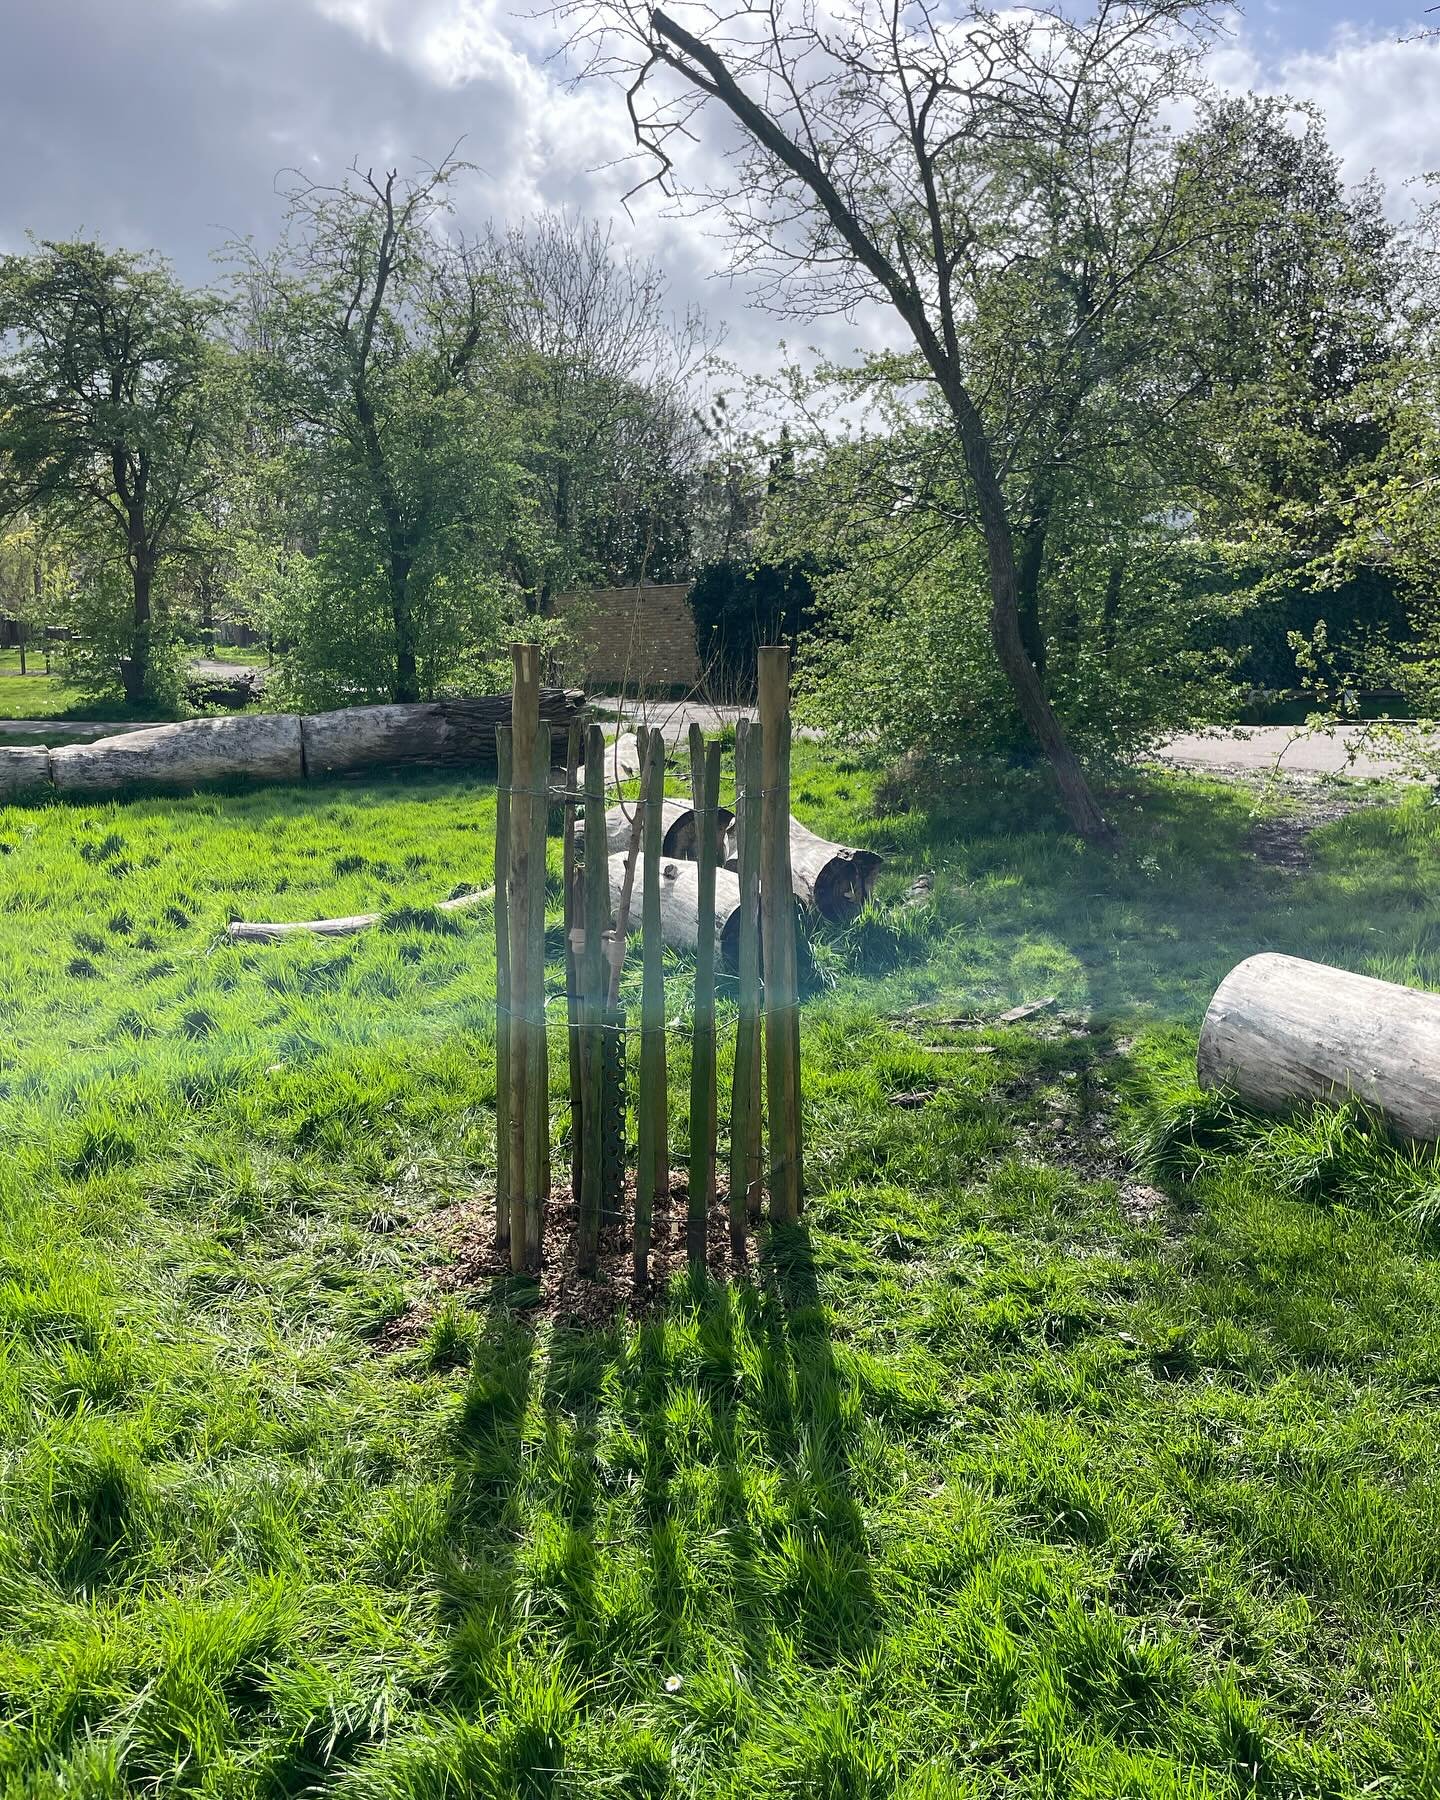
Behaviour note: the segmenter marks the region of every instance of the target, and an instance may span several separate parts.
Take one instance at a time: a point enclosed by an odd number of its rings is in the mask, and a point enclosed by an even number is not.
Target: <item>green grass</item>
[[[119,700],[97,703],[86,700],[58,674],[45,675],[42,655],[33,652],[28,655],[28,673],[20,675],[18,651],[0,651],[0,723],[7,719],[108,719],[123,716],[123,707]]]
[[[188,660],[203,660],[225,663],[243,667],[265,667],[267,660],[266,649],[264,643],[245,646],[236,646],[217,643],[208,647],[198,643],[189,647],[185,654]]]
[[[1440,812],[1415,799],[1323,828],[1308,872],[1265,869],[1245,854],[1251,803],[1227,788],[1156,781],[1121,802],[1128,849],[1110,863],[1004,799],[875,818],[868,777],[797,753],[797,811],[821,827],[891,854],[883,905],[814,948],[804,1026],[809,1205],[805,1229],[771,1238],[755,1281],[675,1285],[651,1317],[592,1331],[534,1323],[504,1290],[445,1298],[426,1221],[487,1188],[494,1154],[491,917],[426,911],[460,884],[489,881],[494,794],[463,777],[0,811],[0,1784],[4,1794],[463,1795],[1122,1796],[1434,1794],[1440,1786],[1440,1277],[1421,1158],[1404,1159],[1353,1115],[1265,1128],[1189,1091],[1195,1025],[1216,979],[1243,953],[1277,947],[1440,987]],[[222,940],[227,917],[307,917],[383,906],[391,923],[356,940],[241,949]],[[1014,1029],[896,1023],[909,1007],[952,1018],[1054,993],[1060,1007]],[[688,1062],[672,1041],[672,1140],[681,1147]],[[936,873],[934,905],[914,913],[892,903],[920,869]],[[383,1327],[417,1309],[429,1327],[395,1351]],[[672,1018],[686,1015],[685,968],[673,961]]]

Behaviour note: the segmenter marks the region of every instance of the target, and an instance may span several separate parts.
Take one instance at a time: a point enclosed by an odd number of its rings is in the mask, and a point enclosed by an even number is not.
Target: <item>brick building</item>
[[[693,690],[700,676],[688,582],[581,591],[560,596],[555,601],[555,614],[566,622],[575,641],[565,665],[564,677],[594,690],[623,689],[630,691],[669,692]]]

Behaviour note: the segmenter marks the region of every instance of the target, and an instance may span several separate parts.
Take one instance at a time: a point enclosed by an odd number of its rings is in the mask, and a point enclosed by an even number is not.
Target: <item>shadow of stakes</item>
[[[533,1378],[536,1338],[533,1325],[512,1303],[510,1284],[497,1281],[487,1304],[483,1328],[472,1361],[470,1376],[452,1432],[453,1477],[445,1551],[437,1571],[441,1615],[450,1629],[450,1683],[455,1698],[477,1706],[493,1696],[495,1682],[518,1642],[521,1627],[515,1602],[516,1564],[525,1529],[520,1489],[525,1458],[524,1429]]]
[[[856,1651],[874,1633],[877,1611],[864,1518],[854,1495],[852,1459],[862,1412],[859,1391],[839,1367],[820,1290],[808,1228],[803,1224],[771,1226],[762,1266],[763,1302],[760,1323],[764,1353],[760,1413],[770,1452],[781,1473],[788,1517],[779,1548],[782,1575],[774,1600],[778,1623],[794,1629],[805,1652],[816,1661],[829,1661]]]
[[[700,1390],[709,1416],[710,1448],[715,1464],[715,1535],[725,1546],[734,1619],[752,1674],[763,1677],[768,1664],[770,1643],[766,1592],[760,1569],[761,1546],[746,1477],[750,1441],[756,1436],[754,1422],[746,1419],[746,1379],[742,1364],[742,1341],[759,1341],[759,1324],[765,1305],[763,1294],[751,1284],[707,1281],[699,1301]]]
[[[697,1633],[731,1624],[750,1671],[763,1674],[778,1640],[788,1639],[802,1659],[823,1665],[857,1652],[873,1630],[876,1614],[865,1529],[850,1472],[862,1402],[833,1347],[805,1228],[773,1229],[758,1283],[679,1283],[665,1304],[634,1326],[554,1327],[543,1344],[502,1283],[493,1291],[452,1435],[454,1466],[446,1547],[437,1569],[439,1602],[449,1639],[449,1697],[454,1706],[495,1718],[494,1766],[534,1777],[563,1768],[566,1725],[584,1689],[684,1666]]]

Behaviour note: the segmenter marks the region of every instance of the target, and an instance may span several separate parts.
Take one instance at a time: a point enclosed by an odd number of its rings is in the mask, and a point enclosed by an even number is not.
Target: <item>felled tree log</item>
[[[283,782],[303,779],[300,718],[283,714],[254,714],[187,721],[52,750],[48,755],[54,788],[59,793],[109,792],[128,787],[177,789],[233,778]]]
[[[663,942],[670,947],[693,955],[698,942],[699,887],[697,863],[665,858],[660,865],[660,913]],[[724,966],[732,971],[737,965],[740,928],[740,890],[738,877],[727,871],[716,869],[715,932],[718,953]],[[609,857],[609,879],[612,911],[618,914],[627,857],[621,854]],[[636,918],[643,895],[643,873],[637,865],[631,903],[631,919]]]
[[[354,935],[379,924],[386,915],[381,911],[363,914],[299,922],[255,922],[233,921],[227,927],[227,936],[234,942],[275,943],[294,936],[307,935],[336,938]],[[494,889],[490,888],[436,903],[435,911],[456,912],[472,909],[494,898]]]
[[[856,917],[870,897],[884,859],[872,851],[844,846],[822,839],[791,814],[790,825],[792,880],[795,899],[832,923],[846,924]],[[726,868],[737,867],[733,830],[729,836]]]
[[[305,717],[302,722],[306,774],[320,776],[381,767],[473,764],[495,767],[495,726],[510,722],[509,695],[486,698],[348,708]],[[566,733],[583,708],[583,693],[552,688],[540,690],[541,718],[551,726],[552,763],[563,762]]]
[[[1266,953],[1242,961],[1222,982],[1207,1011],[1199,1039],[1198,1074],[1202,1087],[1230,1086],[1245,1103],[1275,1113],[1306,1102],[1356,1099],[1376,1109],[1399,1135],[1426,1142],[1440,1138],[1440,996],[1285,955]]]
[[[0,803],[16,799],[37,797],[51,791],[50,750],[41,746],[18,748],[0,748]]]
[[[661,854],[679,860],[698,861],[698,834],[696,813],[690,802],[677,798],[666,798],[662,810],[663,830]],[[613,854],[627,848],[630,836],[635,802],[609,808],[606,817],[608,851]],[[728,833],[733,822],[733,814],[725,808],[717,808],[715,843],[717,862],[724,861]]]
[[[444,753],[445,717],[439,702],[355,707],[302,717],[301,726],[306,774],[313,777],[365,769],[440,762]]]

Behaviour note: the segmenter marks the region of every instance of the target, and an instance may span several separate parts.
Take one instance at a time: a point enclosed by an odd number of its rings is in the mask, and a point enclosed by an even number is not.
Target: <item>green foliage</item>
[[[887,536],[874,545],[855,546],[843,570],[819,580],[819,625],[803,647],[801,669],[805,713],[851,749],[885,763],[912,754],[938,769],[971,769],[1034,756],[1033,744],[990,648],[988,587],[981,544],[969,537],[951,548],[931,547],[919,567]],[[1058,577],[1066,604],[1064,655],[1051,658],[1050,697],[1073,745],[1091,764],[1114,766],[1165,733],[1232,716],[1238,697],[1223,653],[1193,648],[1195,609],[1184,605],[1194,560],[1189,546],[1160,538],[1128,549],[1123,601],[1117,602],[1105,554],[1065,553]]]
[[[118,691],[135,707],[172,696],[175,670],[168,655],[168,585],[194,513],[213,486],[235,408],[234,369],[213,338],[219,307],[214,296],[182,289],[161,261],[85,241],[41,244],[31,255],[0,259],[0,460],[4,465],[0,518],[35,513],[68,542],[80,578],[74,616],[88,639],[74,670],[91,697]]]
[[[618,249],[609,226],[548,212],[505,232],[492,232],[489,247],[504,346],[498,378],[523,425],[523,460],[537,506],[537,529],[516,551],[522,585],[542,600],[575,587],[682,581],[692,564],[695,463],[699,438],[690,386],[712,340],[703,314],[693,307],[679,317],[669,310],[668,280],[656,262]]]
[[[253,542],[241,565],[259,616],[282,649],[283,688],[296,703],[323,705],[355,700],[415,701],[474,678],[500,651],[515,599],[503,572],[510,539],[525,528],[516,421],[496,397],[493,373],[499,327],[488,277],[473,247],[442,234],[446,187],[457,167],[449,164],[417,181],[354,175],[336,188],[303,187],[291,196],[290,235],[273,260],[243,264],[257,318],[250,361],[267,409],[272,463],[255,498]]]
[[[697,571],[688,596],[696,627],[697,655],[708,680],[725,692],[754,693],[757,666],[756,652],[759,645],[794,640],[810,628],[814,618],[814,583],[820,566],[814,557],[806,557],[788,563],[748,563],[732,558],[707,563]]]

